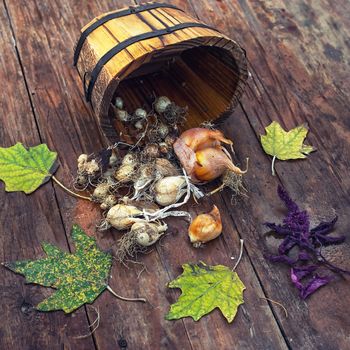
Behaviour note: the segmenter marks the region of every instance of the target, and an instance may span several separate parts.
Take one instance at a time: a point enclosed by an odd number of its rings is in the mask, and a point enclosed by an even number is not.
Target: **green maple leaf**
[[[43,242],[42,247],[48,257],[43,259],[32,261],[22,261],[3,264],[4,266],[17,273],[24,275],[27,283],[33,283],[57,289],[55,293],[37,305],[37,309],[41,311],[62,310],[68,314],[86,303],[92,303],[108,286],[108,282],[112,261],[112,254],[101,251],[97,246],[94,238],[87,236],[83,230],[77,225],[74,225],[72,229],[72,238],[76,247],[75,253],[71,254],[63,251],[51,244]]]
[[[244,303],[243,296],[243,292],[245,288],[237,273],[224,265],[209,266],[202,262],[196,264],[186,264],[182,265],[184,273],[167,285],[171,288],[180,288],[182,293],[177,302],[171,306],[170,310],[166,317],[167,320],[177,319],[190,316],[196,321],[218,307],[229,323],[232,322],[237,312],[239,305]]]
[[[20,143],[8,148],[0,148],[0,180],[4,181],[6,186],[5,188],[7,192],[22,191],[28,194],[34,191],[43,184],[47,182],[58,168],[57,159],[57,153],[49,150],[46,144],[43,144],[27,149]]]
[[[282,128],[278,122],[273,121],[269,126],[265,128],[266,131],[266,135],[260,135],[261,139],[261,143],[264,150],[269,155],[273,156],[272,167],[272,174],[275,175],[274,168],[274,163],[276,158],[280,160],[285,160],[305,158],[309,154],[315,150],[312,146],[304,145],[303,143],[308,131],[307,125],[301,125],[287,132]]]

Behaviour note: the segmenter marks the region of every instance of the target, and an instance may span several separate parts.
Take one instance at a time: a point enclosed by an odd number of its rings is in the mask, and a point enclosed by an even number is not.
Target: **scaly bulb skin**
[[[220,130],[210,130],[203,128],[194,128],[186,131],[182,134],[180,136],[173,145],[174,151],[186,172],[194,183],[203,183],[212,181],[224,174],[225,171],[228,170],[241,175],[246,172],[235,166],[221,145],[221,142],[232,146],[232,141],[226,139]]]
[[[208,213],[198,215],[192,222],[188,230],[188,233],[190,240],[194,247],[198,247],[205,243],[210,241],[218,237],[222,232],[222,225],[221,216],[218,209],[214,204],[212,211]]]

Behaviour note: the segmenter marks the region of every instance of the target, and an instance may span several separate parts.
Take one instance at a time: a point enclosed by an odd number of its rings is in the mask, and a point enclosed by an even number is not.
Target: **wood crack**
[[[288,349],[292,349],[291,345],[285,332],[277,314],[274,309],[273,304],[269,301],[267,301],[271,312],[275,320],[279,330],[285,342],[285,344]],[[254,263],[253,264],[253,260],[250,255],[247,247],[245,245],[244,250],[244,251],[246,255],[255,274],[262,292],[265,298],[268,298],[268,295],[264,286]],[[230,218],[237,231],[239,238],[244,240],[245,239],[240,232],[235,222],[234,218],[230,214]],[[229,204],[226,197],[221,195],[222,199],[226,205],[227,206],[229,206]],[[225,238],[222,238],[225,242],[226,247],[227,245]]]
[[[170,282],[173,278],[170,272],[167,267],[162,257],[159,246],[156,247],[157,254],[160,260],[161,264],[165,270],[168,276]],[[185,322],[185,321],[182,317],[181,321],[185,330],[187,336],[188,342],[192,350],[194,350],[193,344],[192,344],[188,329],[187,328]],[[174,291],[173,294],[175,294]]]

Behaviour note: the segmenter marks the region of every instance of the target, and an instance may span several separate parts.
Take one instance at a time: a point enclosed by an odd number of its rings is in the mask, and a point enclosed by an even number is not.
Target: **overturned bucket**
[[[74,63],[83,82],[85,98],[91,105],[99,119],[102,130],[110,141],[114,142],[120,139],[120,130],[115,120],[112,105],[116,96],[122,96],[127,107],[131,109],[147,103],[151,104],[155,97],[165,95],[181,106],[188,106],[189,117],[184,128],[195,127],[206,121],[225,117],[232,112],[243,92],[247,76],[247,64],[244,50],[234,41],[215,29],[195,19],[173,5],[157,3],[148,3],[139,6],[131,7],[107,13],[96,18],[83,28],[74,53]]]

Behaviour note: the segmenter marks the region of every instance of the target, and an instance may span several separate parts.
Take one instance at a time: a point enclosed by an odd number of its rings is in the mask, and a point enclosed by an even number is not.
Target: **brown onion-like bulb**
[[[196,247],[200,246],[200,245],[216,238],[221,234],[222,230],[222,223],[220,213],[217,207],[214,204],[212,211],[206,214],[201,214],[196,217],[191,224],[188,231],[189,237],[192,244]]]
[[[230,145],[234,144],[232,141],[224,137],[223,133],[218,130],[212,130],[204,128],[192,128],[182,133],[180,137],[185,143],[186,145],[194,151],[210,147],[215,147],[221,144],[220,142]]]
[[[227,170],[233,171],[235,173],[241,175],[246,172],[235,166],[230,158],[223,150],[220,143],[233,144],[230,140],[226,139],[220,131],[216,130],[211,130],[199,128],[194,128],[186,131],[181,135],[173,145],[174,151],[186,172],[194,183],[209,182],[221,176]]]
[[[182,166],[185,170],[188,176],[190,176],[193,182],[200,182],[195,178],[194,171],[194,167],[196,163],[196,155],[194,151],[186,145],[184,141],[180,138],[179,137],[175,143],[174,143],[173,147],[174,151]]]
[[[148,158],[153,159],[157,158],[159,155],[159,146],[156,144],[151,144],[153,143],[146,145],[142,152],[142,156],[143,155]]]
[[[193,172],[196,178],[202,182],[211,181],[221,176],[227,169],[231,171],[241,175],[246,173],[234,165],[231,160],[223,151],[220,147],[213,148],[211,147],[200,150],[196,152],[196,159],[197,161],[194,166]]]

